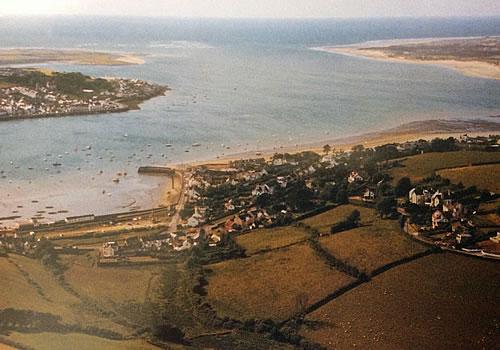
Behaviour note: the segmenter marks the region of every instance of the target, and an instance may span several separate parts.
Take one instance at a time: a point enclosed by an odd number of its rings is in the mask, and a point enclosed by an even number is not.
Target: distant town
[[[164,95],[168,88],[136,79],[100,78],[94,78],[78,73],[47,72],[35,69],[7,68],[0,68],[0,120],[76,115],[119,112],[135,109],[144,101],[157,96]]]

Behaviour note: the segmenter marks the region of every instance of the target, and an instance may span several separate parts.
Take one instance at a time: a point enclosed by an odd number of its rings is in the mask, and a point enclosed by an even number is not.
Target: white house
[[[356,170],[352,171],[348,177],[348,183],[350,183],[359,182],[364,180],[362,176],[356,171],[354,171]]]

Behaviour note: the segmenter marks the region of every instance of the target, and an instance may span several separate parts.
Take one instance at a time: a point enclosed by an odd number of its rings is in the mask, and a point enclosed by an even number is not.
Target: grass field
[[[475,186],[480,189],[492,191],[496,193],[500,193],[500,162],[499,164],[495,164],[449,169],[438,171],[439,175],[450,180],[451,182],[456,183],[462,182],[466,187]]]
[[[304,229],[291,226],[285,227],[278,227],[270,229],[261,229],[236,237],[237,244],[244,248],[247,255],[252,255],[261,251],[278,248],[306,240],[308,236]]]
[[[306,243],[289,248],[244,259],[232,260],[208,266],[214,271],[209,279],[208,292],[208,300],[215,308],[219,316],[227,316],[239,319],[248,319],[252,318],[282,320],[299,311],[298,297],[307,294],[307,305],[315,302],[352,281],[352,278],[335,270],[331,270],[313,251]]]
[[[400,259],[406,257],[425,251],[428,248],[419,243],[412,240],[400,231],[398,222],[388,220],[376,219],[371,226],[366,226],[320,238],[321,245],[328,251],[337,258],[355,266],[362,271],[369,273],[382,266]]]
[[[19,310],[28,310],[55,315],[60,317],[63,324],[77,325],[81,327],[87,327],[91,326],[116,332],[125,335],[130,334],[132,330],[116,323],[112,320],[98,313],[87,305],[79,298],[63,288],[59,282],[55,279],[54,275],[37,261],[21,256],[12,254],[7,258],[0,258],[0,270],[2,274],[2,281],[9,288],[0,288],[0,309],[7,308],[13,308]]]
[[[69,257],[71,263],[67,263],[68,268],[64,275],[66,280],[77,293],[88,298],[93,299],[103,304],[110,302],[115,303],[126,303],[130,302],[143,303],[155,292],[155,287],[158,283],[159,273],[159,267],[155,266],[133,267],[116,267],[98,268],[94,266],[95,258],[88,255],[75,257],[73,256]]]
[[[500,271],[496,262],[470,258],[446,253],[426,257],[390,270],[383,274],[341,296],[307,316],[307,326],[302,327],[301,334],[311,340],[333,349],[395,349],[494,349],[498,344],[498,302]]]
[[[361,214],[361,222],[364,224],[368,224],[374,221],[376,217],[376,212],[372,209],[348,204],[349,205],[342,205],[326,212],[310,218],[306,219],[301,222],[319,230],[322,234],[330,233],[330,229],[332,225],[344,220],[351,214],[353,210],[359,210]]]
[[[413,183],[433,174],[437,169],[451,168],[470,165],[471,164],[477,164],[493,162],[500,162],[500,152],[463,151],[456,151],[458,152],[434,153],[427,153],[410,157],[403,161],[404,167],[399,167],[391,169],[390,174],[393,178],[393,182],[396,183],[401,177],[409,177]]]
[[[94,350],[98,349],[121,350],[150,350],[161,349],[142,340],[111,340],[78,333],[58,334],[60,333],[21,333],[13,332],[6,338],[12,341],[37,350],[65,350],[69,349],[80,350]]]
[[[31,310],[44,313],[50,313],[60,316],[65,323],[76,323],[80,316],[75,313],[71,306],[79,303],[78,299],[67,292],[58,284],[53,275],[36,261],[17,255],[10,255],[9,259],[5,258],[0,258],[0,269],[2,277],[2,286],[0,289],[0,309],[9,308],[25,310]],[[17,264],[24,272],[20,271],[15,264]]]

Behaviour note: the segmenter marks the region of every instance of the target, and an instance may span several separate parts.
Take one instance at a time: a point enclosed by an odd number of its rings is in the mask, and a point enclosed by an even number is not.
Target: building
[[[348,183],[360,182],[364,180],[362,176],[355,170],[353,171],[352,171],[348,177]]]
[[[434,211],[431,218],[432,220],[432,228],[434,229],[438,229],[442,228],[448,224],[450,222],[449,221],[444,215],[442,211],[438,210]]]
[[[431,198],[432,196],[430,191],[426,190],[426,189],[414,188],[409,192],[409,200],[412,204],[419,205],[426,205],[428,202],[430,205]]]

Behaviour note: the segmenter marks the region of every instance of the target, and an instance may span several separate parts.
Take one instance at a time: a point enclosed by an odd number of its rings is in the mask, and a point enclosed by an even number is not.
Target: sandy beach
[[[445,43],[448,41],[482,39],[480,38],[455,38],[441,39],[392,40],[376,42],[369,42],[346,46],[323,47],[313,48],[313,50],[346,55],[351,56],[390,62],[434,65],[455,70],[467,76],[500,80],[500,65],[476,60],[466,60],[444,59],[427,58],[417,59],[402,55],[396,55],[388,49],[397,45],[404,45],[417,47],[422,44],[427,45],[434,43]]]
[[[465,134],[472,136],[486,136],[500,133],[500,123],[493,120],[475,119],[473,120],[431,120],[419,121],[403,124],[399,126],[382,131],[351,136],[343,138],[329,139],[312,143],[303,144],[293,147],[285,147],[278,149],[264,149],[256,152],[252,151],[228,155],[220,158],[188,163],[176,164],[173,166],[181,169],[196,166],[207,166],[214,169],[227,167],[230,162],[241,159],[264,158],[268,159],[277,153],[294,153],[306,151],[311,151],[322,154],[324,145],[328,144],[334,149],[340,151],[346,151],[357,145],[362,145],[365,147],[374,147],[390,143],[402,143],[421,139],[430,140],[437,138],[459,137]]]

